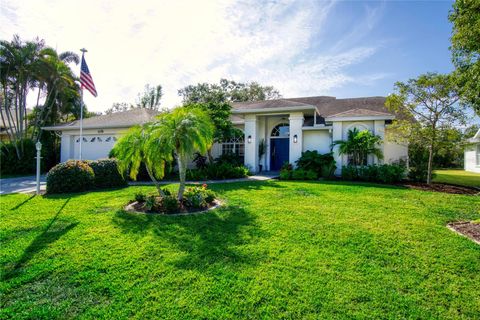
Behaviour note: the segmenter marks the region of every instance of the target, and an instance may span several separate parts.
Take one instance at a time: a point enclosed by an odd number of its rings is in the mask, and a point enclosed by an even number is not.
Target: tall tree
[[[465,108],[458,104],[459,98],[459,90],[454,76],[434,73],[427,73],[415,79],[411,79],[406,82],[399,82],[395,83],[395,93],[388,96],[386,102],[386,107],[400,115],[400,119],[395,123],[396,131],[406,138],[410,135],[421,130],[425,143],[428,147],[429,153],[427,169],[427,183],[431,185],[432,177],[433,161],[437,143],[439,139],[439,128],[443,126],[460,124],[464,124],[466,119]]]
[[[480,1],[472,0],[456,0],[449,16],[450,21],[453,23],[453,31],[451,39],[452,46],[451,47],[453,62],[456,68],[460,84],[462,102],[472,106],[480,116]]]
[[[149,86],[151,85],[147,84],[144,89],[144,93],[139,93],[137,100],[137,107],[141,108],[145,108],[155,110],[159,110],[160,106],[160,101],[163,95],[162,89],[162,85],[153,86]]]
[[[213,122],[215,127],[214,138],[214,142],[221,142],[229,139],[235,136],[241,135],[241,132],[233,126],[230,120],[231,112],[231,103],[235,102],[254,101],[279,98],[281,96],[275,88],[271,86],[262,86],[255,82],[245,83],[240,83],[222,78],[218,84],[200,83],[196,85],[190,85],[178,91],[178,93],[183,99],[183,104],[195,104],[208,113]],[[211,163],[213,160],[210,148],[207,153]]]
[[[161,99],[163,95],[162,89],[161,85],[152,86],[148,84],[145,87],[143,92],[137,94],[137,99],[135,104],[123,102],[118,103],[113,103],[111,107],[104,112],[108,114],[119,112],[122,112],[137,108],[143,108],[160,111]]]

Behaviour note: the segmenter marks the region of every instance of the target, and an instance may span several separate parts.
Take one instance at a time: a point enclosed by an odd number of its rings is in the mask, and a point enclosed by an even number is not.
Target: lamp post
[[[36,160],[36,194],[39,195],[40,193],[40,167],[41,151],[42,145],[40,141],[38,141],[35,145],[37,151]]]

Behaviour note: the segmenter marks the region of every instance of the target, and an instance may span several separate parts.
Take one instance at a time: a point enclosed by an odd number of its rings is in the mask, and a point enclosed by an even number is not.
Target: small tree
[[[148,147],[155,147],[155,150],[148,150],[147,147],[147,142],[151,134],[152,128],[152,124],[144,124],[146,125],[132,127],[124,136],[120,138],[113,148],[112,153],[119,161],[119,170],[124,174],[128,172],[130,177],[135,181],[142,163],[144,163],[148,174],[150,178],[154,183],[160,196],[164,196],[164,194],[157,179],[162,179],[164,176],[164,171],[166,159],[172,156],[168,154],[169,150],[160,145],[155,146],[149,145]]]
[[[432,170],[436,144],[439,138],[438,131],[440,127],[449,125],[453,126],[465,123],[466,116],[464,107],[457,103],[459,99],[458,89],[455,77],[451,75],[445,75],[434,73],[427,73],[415,79],[411,79],[405,83],[399,81],[395,85],[395,89],[396,93],[389,95],[386,102],[386,106],[392,111],[396,112],[399,116],[395,126],[400,135],[405,137],[407,140],[410,135],[417,133],[421,130],[423,138],[429,150],[429,154],[427,170],[427,183],[431,185],[432,179]]]
[[[379,159],[383,159],[383,155],[382,150],[377,146],[382,142],[381,137],[373,134],[367,130],[360,131],[356,128],[352,129],[354,130],[349,130],[347,134],[347,140],[338,140],[333,142],[333,145],[339,145],[339,154],[343,155],[347,155],[351,157],[349,164],[356,166],[363,165],[368,155],[374,155]]]
[[[153,154],[159,151],[166,156],[166,160],[170,161],[174,158],[171,156],[173,151],[177,158],[180,182],[178,194],[178,200],[182,200],[185,187],[186,177],[186,172],[188,161],[191,160],[195,153],[205,154],[211,146],[213,142],[214,130],[214,126],[207,113],[198,108],[194,105],[181,107],[164,113],[159,116],[157,121],[152,124],[150,135],[146,143],[146,152],[147,158],[153,157]]]

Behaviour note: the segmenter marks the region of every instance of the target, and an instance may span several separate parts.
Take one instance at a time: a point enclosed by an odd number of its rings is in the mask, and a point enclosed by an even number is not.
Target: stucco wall
[[[393,136],[395,133],[387,128],[385,130],[384,154],[384,162],[389,163],[396,162],[400,160],[408,160],[408,146],[405,144],[401,144],[394,141]]]
[[[330,134],[328,130],[317,130],[313,131],[303,131],[303,152],[308,150],[312,151],[316,150],[318,153],[322,154],[330,152],[331,139]]]
[[[464,169],[467,171],[473,172],[480,173],[480,166],[476,166],[476,146],[478,146],[473,144],[471,145],[466,146],[464,153]]]

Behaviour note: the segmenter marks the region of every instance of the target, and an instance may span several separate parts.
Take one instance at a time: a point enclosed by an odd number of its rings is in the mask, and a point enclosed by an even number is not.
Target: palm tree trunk
[[[163,197],[165,196],[165,194],[161,188],[160,184],[158,182],[154,176],[148,165],[145,165],[147,172],[150,178],[154,183],[160,196]]]
[[[179,174],[179,179],[180,181],[178,195],[178,200],[181,201],[183,200],[183,196],[185,188],[186,178],[186,160],[183,155],[179,155],[177,151],[177,159]]]
[[[211,151],[211,147],[207,150],[208,160],[209,158],[209,163],[213,163],[214,161]]]

